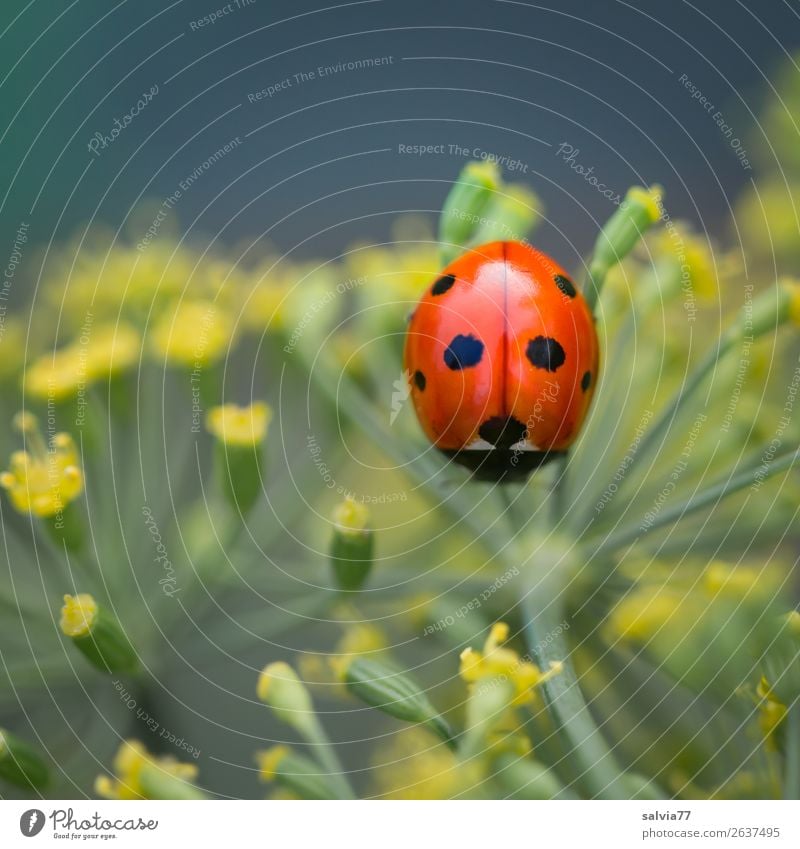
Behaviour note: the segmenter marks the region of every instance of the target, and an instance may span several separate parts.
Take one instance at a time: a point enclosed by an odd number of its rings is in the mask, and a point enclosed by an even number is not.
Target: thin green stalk
[[[786,749],[784,783],[784,799],[800,800],[800,700],[796,700],[789,710],[786,720]]]
[[[628,797],[620,769],[612,752],[594,721],[582,695],[561,626],[563,611],[559,594],[553,595],[545,590],[541,592],[542,602],[538,602],[540,586],[523,600],[526,615],[525,632],[529,650],[536,658],[542,669],[547,669],[553,663],[563,664],[561,673],[554,676],[543,685],[546,701],[554,723],[568,743],[567,756],[574,760],[588,790],[593,797],[608,799],[623,799]]]
[[[644,433],[630,468],[635,468],[647,454],[649,450],[661,440],[669,429],[681,408],[698,389],[720,360],[732,347],[735,341],[739,338],[738,334],[729,330],[720,337],[719,344],[708,352],[701,360],[678,391],[673,396],[656,419]],[[634,476],[628,475],[626,480],[632,480]]]
[[[594,312],[601,291],[605,281],[607,271],[599,267],[590,264],[586,282],[582,288],[582,294],[591,312]]]
[[[340,798],[347,799],[355,799],[356,795],[347,775],[324,729],[315,715],[313,721],[304,732],[307,741],[312,747],[315,758],[327,773],[332,782],[339,790]]]
[[[640,523],[627,525],[617,532],[608,536],[597,548],[597,553],[603,553],[615,550],[634,542],[642,535],[682,519],[695,512],[711,505],[715,505],[724,498],[756,483],[756,474],[763,469],[763,473],[758,480],[762,481],[792,467],[800,456],[800,450],[792,450],[776,456],[764,469],[764,464],[760,464],[730,477],[724,481],[692,495],[689,499],[661,512],[645,530]]]

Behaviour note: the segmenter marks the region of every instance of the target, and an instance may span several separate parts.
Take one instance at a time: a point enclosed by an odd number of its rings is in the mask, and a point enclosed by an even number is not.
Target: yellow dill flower
[[[375,626],[365,623],[349,626],[335,647],[335,655],[329,658],[329,664],[336,679],[340,681],[344,680],[348,667],[356,657],[367,655],[373,658],[387,648],[386,640],[382,631]]]
[[[472,684],[489,679],[499,678],[512,684],[514,689],[513,707],[533,702],[535,696],[535,688],[563,670],[563,664],[555,661],[547,672],[542,672],[536,664],[520,657],[515,650],[500,645],[508,639],[508,624],[500,622],[493,625],[481,652],[467,647],[460,655],[460,676],[465,682]]]
[[[25,338],[26,331],[22,321],[7,314],[0,313],[0,380],[15,375],[21,368],[24,362]]]
[[[170,756],[154,757],[146,749],[142,743],[136,740],[127,740],[122,743],[113,761],[112,766],[115,778],[103,775],[97,777],[94,786],[96,794],[107,799],[125,800],[154,798],[143,780],[143,773],[149,768],[155,771],[159,778],[174,778],[182,782],[191,782],[196,778],[198,771],[196,765],[180,762]]]
[[[255,757],[259,770],[259,777],[261,781],[268,782],[274,781],[276,776],[277,770],[280,764],[290,753],[290,747],[283,745],[277,745],[266,750],[256,751]]]
[[[800,326],[800,279],[784,277],[779,280],[779,285],[788,292],[788,318],[795,325]]]
[[[89,634],[97,616],[98,608],[96,601],[90,594],[82,593],[74,596],[64,595],[64,604],[61,610],[60,627],[62,633],[69,637],[81,637]]]
[[[243,326],[248,330],[254,330],[260,333],[264,332],[265,328],[271,331],[278,331],[284,329],[286,321],[286,308],[289,286],[284,280],[276,280],[274,273],[270,273],[262,278],[254,289],[243,299],[242,316]]]
[[[258,677],[256,689],[258,699],[268,705],[277,718],[293,727],[302,733],[307,730],[316,720],[309,692],[292,667],[281,661],[266,665]]]
[[[369,511],[365,505],[355,500],[352,495],[347,495],[344,500],[335,507],[331,517],[337,531],[346,534],[356,534],[361,533],[368,527],[370,518]]]
[[[662,202],[663,190],[661,186],[655,184],[647,189],[639,186],[631,187],[626,194],[625,203],[630,206],[642,209],[650,223],[655,223],[660,219],[662,212]]]
[[[138,359],[141,342],[138,332],[128,324],[109,325],[88,329],[78,340],[52,353],[44,354],[28,365],[25,372],[24,389],[36,398],[60,400],[73,396],[96,380],[124,371],[134,365]]]
[[[647,642],[655,633],[682,614],[685,598],[684,594],[659,587],[641,587],[627,594],[614,608],[609,618],[609,628],[615,635],[640,642]]]
[[[96,326],[87,336],[85,356],[86,370],[90,379],[96,379],[123,372],[136,364],[141,350],[141,337],[137,330],[128,324],[109,325]],[[80,341],[78,345],[80,351]]]
[[[479,782],[480,772],[476,762],[461,763],[443,743],[421,728],[411,728],[392,735],[388,744],[377,747],[372,759],[372,776],[374,785],[370,794],[377,797],[401,800],[430,800],[449,799],[473,787]]]
[[[693,233],[688,225],[674,224],[672,226],[658,231],[654,244],[659,254],[667,261],[672,260],[680,267],[680,285],[690,284],[693,294],[704,301],[714,301],[719,295],[719,286],[717,261],[707,240]],[[723,258],[723,265],[732,265],[727,259]]]
[[[155,352],[172,364],[194,367],[198,367],[221,358],[232,342],[234,326],[230,316],[211,301],[183,301],[173,310],[167,310],[155,325],[152,332],[152,346]]]
[[[15,425],[25,435],[27,450],[13,452],[10,458],[9,470],[0,474],[0,486],[8,491],[12,503],[19,512],[28,512],[39,517],[48,517],[59,513],[82,493],[83,483],[76,446],[70,435],[64,432],[56,433],[47,446],[41,435],[36,418],[28,413],[15,416]]]
[[[36,398],[44,400],[62,400],[73,396],[86,386],[89,379],[85,354],[72,344],[54,352],[42,355],[26,366],[24,377],[24,390]]]
[[[336,695],[345,696],[347,691],[343,684],[349,664],[357,657],[366,656],[376,660],[388,647],[385,635],[380,629],[368,623],[358,623],[347,626],[334,648],[332,654],[304,654],[299,661],[299,667],[303,680],[312,685],[322,685],[326,696]]]
[[[253,446],[265,439],[272,416],[272,409],[265,402],[256,402],[246,407],[230,404],[215,407],[209,410],[206,421],[207,430],[218,439],[227,445],[240,446]]]
[[[736,599],[745,598],[749,595],[756,594],[763,594],[772,583],[765,570],[741,566],[733,567],[721,561],[713,561],[707,568],[703,576],[703,584],[705,591],[714,596],[718,594]]]

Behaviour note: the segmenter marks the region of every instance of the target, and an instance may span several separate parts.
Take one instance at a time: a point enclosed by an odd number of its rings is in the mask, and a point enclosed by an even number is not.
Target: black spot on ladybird
[[[577,293],[574,285],[570,279],[563,275],[555,275],[554,278],[556,284],[560,291],[566,296],[570,298],[575,298]]]
[[[457,335],[453,339],[444,353],[444,363],[452,370],[459,370],[477,365],[482,358],[484,347],[483,343],[471,335]]]
[[[564,363],[566,356],[563,348],[558,341],[550,337],[538,336],[527,343],[526,356],[534,367],[544,369],[554,373]]]
[[[421,371],[417,370],[414,374],[414,382],[417,387],[420,391],[424,391],[426,387],[426,380],[425,376]]]
[[[479,428],[479,434],[480,438],[499,448],[507,449],[524,438],[527,426],[512,416],[507,418],[499,417],[493,417],[485,421]]]
[[[453,285],[455,281],[455,277],[452,273],[439,277],[433,284],[431,291],[432,295],[437,296],[442,295],[448,291]]]
[[[581,381],[581,388],[583,392],[586,392],[589,388],[591,384],[591,380],[592,376],[590,371],[586,371],[583,375]]]

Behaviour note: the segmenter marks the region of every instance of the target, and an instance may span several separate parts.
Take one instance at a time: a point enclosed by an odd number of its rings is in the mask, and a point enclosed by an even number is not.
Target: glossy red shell
[[[504,241],[485,244],[466,253],[450,264],[422,297],[410,320],[404,354],[414,406],[423,429],[436,447],[454,452],[471,446],[488,448],[485,442],[507,449],[514,443],[536,451],[563,451],[575,440],[591,402],[598,371],[598,342],[593,318],[585,301],[556,261],[524,243]],[[513,425],[503,430],[504,421]]]

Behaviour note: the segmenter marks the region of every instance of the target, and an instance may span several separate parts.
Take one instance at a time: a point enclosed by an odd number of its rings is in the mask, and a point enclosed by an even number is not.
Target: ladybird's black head
[[[476,480],[487,482],[518,482],[525,481],[533,471],[560,456],[566,455],[567,451],[546,451],[516,450],[512,448],[490,448],[484,449],[442,450],[447,457],[469,469]]]

